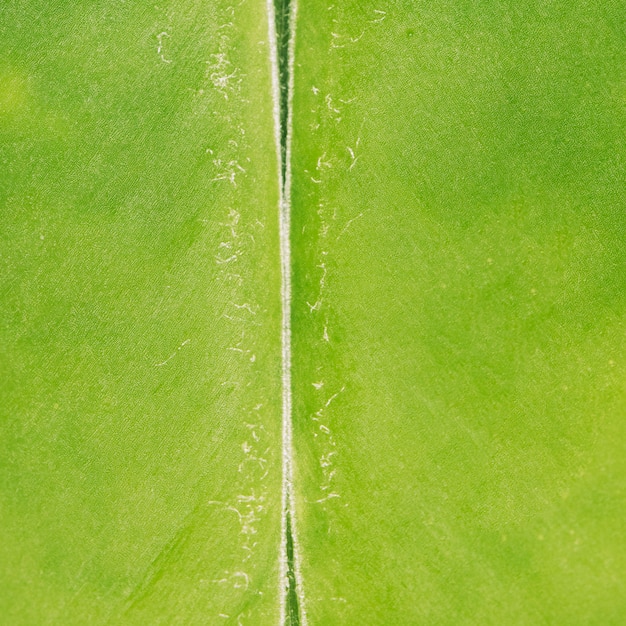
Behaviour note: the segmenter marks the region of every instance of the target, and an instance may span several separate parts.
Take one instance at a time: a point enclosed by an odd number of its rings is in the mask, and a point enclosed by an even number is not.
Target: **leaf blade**
[[[625,544],[619,540],[623,502],[623,389],[623,271],[622,148],[615,145],[624,123],[623,107],[606,86],[619,82],[623,42],[615,8],[527,4],[523,7],[393,3],[382,10],[374,3],[334,6],[326,12],[302,5],[296,53],[301,65],[295,77],[294,196],[294,392],[297,402],[294,436],[298,466],[298,507],[307,523],[300,533],[305,591],[311,623],[618,623],[623,606]]]
[[[3,66],[4,103],[11,105],[1,128],[3,161],[11,166],[3,188],[2,446],[2,619],[10,623],[206,623],[205,619],[275,621],[279,610],[277,561],[280,489],[280,351],[276,341],[280,326],[276,159],[266,158],[274,149],[265,12],[261,5],[232,11],[227,3],[178,2],[159,8],[114,3],[18,2],[3,9],[2,32],[9,51]]]

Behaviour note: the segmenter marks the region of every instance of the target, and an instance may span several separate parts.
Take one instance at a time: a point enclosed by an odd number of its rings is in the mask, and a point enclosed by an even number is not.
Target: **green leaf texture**
[[[170,0],[156,4],[118,0],[9,0],[0,7],[0,565],[0,624],[14,625],[453,626],[620,626],[626,623],[626,215],[625,211],[626,39],[623,2],[372,2],[337,2]]]
[[[278,191],[265,5],[250,2],[234,10],[228,2],[78,2],[27,1],[6,3],[0,10],[4,53],[0,68],[2,123],[1,343],[2,347],[0,493],[0,622],[7,624],[175,624],[276,623],[279,615],[278,552],[280,541],[280,343],[280,275],[276,211]]]
[[[303,581],[311,624],[516,624],[602,625],[626,623],[625,477],[626,219],[624,204],[626,38],[623,27],[623,3],[537,2],[376,3],[368,1],[320,9],[317,3],[301,3],[298,16],[294,105],[293,210],[294,279],[294,396]]]

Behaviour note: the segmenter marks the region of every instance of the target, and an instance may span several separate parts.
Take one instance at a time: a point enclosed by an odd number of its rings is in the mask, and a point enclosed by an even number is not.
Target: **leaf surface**
[[[293,160],[294,338],[294,418],[302,579],[310,624],[619,624],[626,616],[624,523],[625,305],[624,126],[624,32],[620,22],[623,5],[528,2],[366,3],[300,4],[297,17]]]
[[[276,210],[278,190],[265,4],[251,3],[235,8],[226,2],[179,1],[162,3],[30,1],[8,2],[0,10],[4,54],[0,66],[2,192],[0,341],[1,345],[0,622],[8,624],[153,624],[276,623],[279,613],[277,552],[280,541],[280,275]]]
[[[0,438],[0,622],[8,624],[320,624],[524,624],[619,625],[626,614],[624,524],[625,354],[624,75],[626,56],[622,5],[581,2],[332,3],[172,0],[155,5],[116,1],[16,0],[1,6],[0,115]]]

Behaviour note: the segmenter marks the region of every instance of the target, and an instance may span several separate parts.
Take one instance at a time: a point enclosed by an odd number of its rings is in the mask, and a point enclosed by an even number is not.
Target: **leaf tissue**
[[[626,40],[623,2],[455,2],[244,0],[166,0],[157,4],[116,0],[8,0],[0,6],[0,612],[0,625],[202,625],[622,625],[626,623],[626,206],[625,202]]]

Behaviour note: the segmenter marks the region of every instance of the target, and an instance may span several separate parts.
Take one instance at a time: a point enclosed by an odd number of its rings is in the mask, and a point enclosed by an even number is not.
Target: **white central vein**
[[[281,143],[280,76],[274,0],[266,0],[273,103],[274,133],[277,159],[277,169],[279,180],[279,205],[278,209],[281,277],[281,303],[282,319],[281,323],[282,427],[282,486],[281,509],[281,540],[279,561],[280,626],[285,625],[288,591],[287,518],[289,514],[294,551],[295,571],[300,612],[300,621],[303,626],[307,624],[299,565],[300,561],[299,555],[293,486],[292,395],[291,368],[291,305],[292,301],[290,224],[291,220],[291,168],[292,108],[296,4],[295,0],[291,0],[291,33],[288,52],[288,67],[289,73],[285,176],[283,181],[281,157]]]

